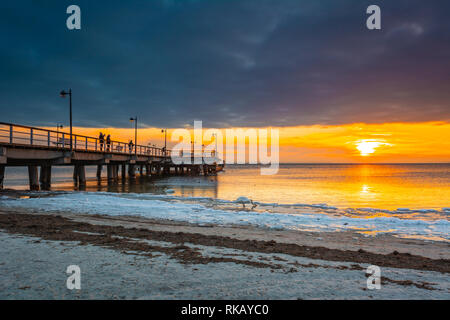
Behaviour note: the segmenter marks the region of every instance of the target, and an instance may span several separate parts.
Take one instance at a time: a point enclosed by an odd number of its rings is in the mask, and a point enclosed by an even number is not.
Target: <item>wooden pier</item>
[[[102,169],[106,166],[107,179],[108,183],[116,183],[127,178],[132,179],[136,177],[136,171],[144,176],[183,175],[208,175],[215,174],[221,167],[202,158],[199,165],[192,161],[186,164],[174,164],[171,155],[171,151],[152,146],[132,145],[124,142],[112,141],[108,144],[98,138],[72,134],[72,147],[70,143],[70,134],[63,132],[33,127],[0,122],[0,190],[3,189],[3,184],[6,166],[28,166],[29,182],[30,190],[49,190],[51,186],[51,175],[53,166],[73,166],[73,177],[75,185],[82,187],[86,185],[86,179],[85,166],[97,166],[97,179],[102,180]]]

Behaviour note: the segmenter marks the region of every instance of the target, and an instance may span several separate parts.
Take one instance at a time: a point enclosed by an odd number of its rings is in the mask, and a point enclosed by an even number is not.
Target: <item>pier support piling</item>
[[[3,188],[3,184],[5,172],[5,167],[4,165],[0,165],[0,190],[4,189]]]
[[[45,166],[41,166],[40,169],[39,180],[41,189],[43,189],[45,181],[46,174],[45,170]]]
[[[39,179],[41,188],[43,190],[50,190],[51,186],[51,166],[47,165],[42,165],[40,171],[40,175]]]
[[[74,165],[73,172],[73,180],[75,185],[78,185],[78,166],[76,165]]]
[[[102,169],[102,165],[97,165],[97,171],[96,176],[98,180],[101,180]]]
[[[129,172],[128,173],[130,178],[135,178],[135,166],[133,164],[129,164],[128,169]]]
[[[38,167],[34,165],[30,166],[28,166],[29,180],[29,184],[31,192],[32,191],[38,191],[39,189],[39,182],[38,171]]]
[[[108,184],[113,182],[114,180],[113,166],[109,164],[107,166],[107,178]]]
[[[46,173],[47,177],[46,175],[46,186],[45,186],[49,191],[51,187],[51,182],[52,168],[51,166],[47,166]]]
[[[119,165],[114,165],[114,179],[117,183],[119,179]]]
[[[74,167],[74,171],[73,175],[74,181],[75,186],[81,187],[85,187],[86,185],[86,181],[85,166],[83,165],[75,165]]]
[[[78,170],[79,178],[78,176],[79,182],[79,186],[82,187],[86,186],[86,182],[85,167],[86,166],[82,165],[80,166],[79,167],[79,172]]]
[[[149,166],[149,171],[150,175],[154,175],[154,166],[151,162]]]
[[[126,165],[124,164],[121,165],[122,172],[121,174],[122,176],[121,175],[122,180],[125,180],[126,178]]]

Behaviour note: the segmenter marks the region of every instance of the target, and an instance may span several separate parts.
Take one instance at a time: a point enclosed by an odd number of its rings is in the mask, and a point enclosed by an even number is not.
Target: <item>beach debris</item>
[[[241,196],[234,201],[237,203],[239,203],[243,205],[243,208],[245,208],[245,204],[251,204],[252,206],[252,210],[258,205],[254,203],[253,200],[250,199],[244,196]]]
[[[175,193],[175,190],[173,189],[167,189],[165,192],[169,194]]]

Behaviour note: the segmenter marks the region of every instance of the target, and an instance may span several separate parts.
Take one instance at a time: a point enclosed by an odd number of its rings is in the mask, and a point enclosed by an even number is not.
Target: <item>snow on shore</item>
[[[129,194],[76,192],[74,193],[65,193],[53,196],[13,199],[0,198],[0,208],[23,208],[49,212],[56,212],[60,211],[89,214],[124,215],[134,215],[156,219],[165,219],[195,223],[231,224],[248,225],[280,229],[301,229],[320,231],[339,231],[346,230],[386,232],[402,235],[445,239],[450,240],[450,222],[446,219],[430,221],[416,219],[400,219],[396,217],[382,217],[360,218],[313,213],[295,214],[230,210],[214,209],[207,206],[202,202],[205,198],[188,198],[192,201],[198,200],[198,203],[185,203],[178,201],[167,201],[176,199],[178,197],[146,194]],[[290,206],[300,206],[332,210],[336,209],[325,204],[315,205],[294,204]],[[262,206],[271,205],[275,208],[284,205],[258,203]],[[396,211],[403,212],[411,212],[412,210],[404,208]],[[230,201],[220,200],[223,202],[234,203]]]

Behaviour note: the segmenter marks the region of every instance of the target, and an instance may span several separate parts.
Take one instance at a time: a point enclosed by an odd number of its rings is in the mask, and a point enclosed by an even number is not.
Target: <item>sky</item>
[[[204,128],[275,127],[281,130],[280,138],[285,161],[322,161],[324,157],[338,162],[353,159],[350,154],[342,153],[349,145],[359,156],[359,161],[367,161],[367,156],[359,152],[358,143],[364,142],[363,148],[385,150],[383,161],[412,159],[404,144],[404,134],[422,145],[416,146],[426,161],[450,161],[446,151],[436,152],[436,145],[423,143],[423,137],[448,137],[447,124],[450,120],[450,1],[389,0],[323,0],[225,0],[37,1],[20,0],[2,3],[0,14],[0,93],[1,121],[53,128],[58,123],[68,124],[67,101],[58,96],[61,89],[73,89],[74,125],[83,130],[130,128],[129,116],[138,116],[140,128],[179,128],[192,126],[194,120],[202,120]],[[371,3],[381,7],[382,30],[366,29],[366,9]],[[81,7],[81,30],[67,30],[66,25],[66,7],[75,3]],[[306,142],[308,130],[325,139],[322,144]],[[364,130],[364,135],[349,134],[359,125]],[[334,138],[340,142],[339,149],[333,147]],[[148,134],[145,140],[160,138]],[[379,130],[381,136],[373,137],[372,133]],[[403,150],[393,155],[392,148]]]
[[[424,122],[422,123],[395,123],[373,124],[358,123],[352,124],[326,126],[322,125],[313,125],[271,128],[279,131],[279,162],[284,163],[441,163],[450,163],[450,123],[444,122]],[[96,128],[76,127],[74,131],[84,136],[97,137],[100,131],[111,136],[112,140],[126,142],[134,138],[134,128]],[[164,135],[159,128],[140,128],[138,132],[138,145],[149,145],[164,146]],[[169,150],[182,141],[177,135],[172,135],[176,129],[168,129],[167,143]],[[223,148],[218,151],[221,159],[226,159],[226,151],[234,149],[232,144],[225,148],[226,142],[226,129],[218,129],[223,138]],[[206,146],[211,145],[214,150],[215,144],[214,138],[208,139],[204,131],[204,139],[201,143],[195,140],[199,147],[202,143]],[[248,138],[245,143],[248,152],[250,142]],[[247,128],[242,130],[263,129],[269,128]],[[271,141],[269,140],[267,149],[271,150]],[[268,129],[268,137],[272,134]],[[68,127],[63,130],[68,133]],[[51,127],[47,129],[55,129]]]

